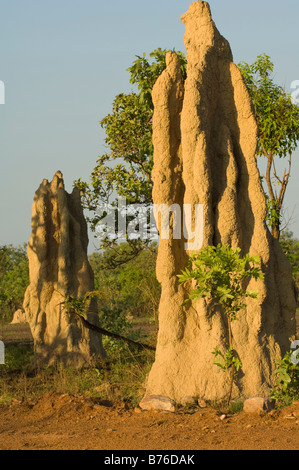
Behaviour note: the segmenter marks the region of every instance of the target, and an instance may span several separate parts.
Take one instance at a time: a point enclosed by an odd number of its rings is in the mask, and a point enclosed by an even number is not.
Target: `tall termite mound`
[[[100,336],[92,331],[83,329],[80,319],[74,314],[70,313],[63,307],[67,296],[83,297],[86,293],[94,290],[94,277],[87,257],[88,239],[87,226],[82,209],[79,190],[75,188],[70,195],[65,191],[63,177],[61,173],[57,171],[51,183],[44,180],[35,194],[32,211],[32,233],[29,241],[28,248],[30,283],[25,294],[24,307],[34,340],[35,358],[38,363],[49,364],[59,361],[78,367],[90,362],[94,359],[105,356]],[[88,320],[98,326],[98,319],[96,302],[92,301],[89,308]]]
[[[290,340],[295,333],[295,297],[290,266],[277,240],[272,237],[265,223],[266,205],[256,161],[257,129],[250,97],[239,70],[234,64],[229,44],[219,33],[212,19],[208,2],[196,1],[181,19],[186,26],[185,43],[187,51],[187,79],[184,84],[181,74],[179,57],[174,53],[168,53],[166,69],[158,79],[153,91],[154,112],[153,125],[154,158],[153,181],[153,199],[155,204],[187,206],[203,205],[203,246],[222,244],[241,248],[243,254],[259,255],[265,276],[264,281],[251,281],[247,288],[260,292],[257,299],[248,299],[246,307],[232,325],[233,343],[243,365],[234,390],[234,396],[267,396],[272,383],[276,362],[290,347]],[[165,395],[179,402],[183,397],[192,396],[210,400],[225,398],[227,391],[227,378],[224,372],[213,364],[214,358],[212,353],[217,346],[224,351],[228,346],[227,320],[222,310],[204,299],[193,305],[182,306],[188,287],[179,285],[177,275],[185,268],[189,251],[185,251],[185,240],[174,239],[170,236],[169,240],[160,239],[156,272],[162,288],[159,310],[159,329],[155,362],[149,375],[146,394]]]

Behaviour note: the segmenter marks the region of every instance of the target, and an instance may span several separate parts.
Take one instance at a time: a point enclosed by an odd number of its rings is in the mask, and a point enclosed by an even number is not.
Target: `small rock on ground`
[[[269,398],[256,397],[245,400],[244,404],[243,411],[247,413],[256,413],[269,412],[273,410],[274,410],[276,401],[275,399]]]
[[[156,410],[174,412],[176,408],[175,403],[176,402],[168,397],[167,397],[160,395],[148,395],[143,398],[139,404],[139,407],[144,410],[150,411],[151,410]]]

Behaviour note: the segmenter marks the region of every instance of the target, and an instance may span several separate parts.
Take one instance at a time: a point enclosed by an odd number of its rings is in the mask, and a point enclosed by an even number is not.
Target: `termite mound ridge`
[[[94,276],[87,256],[88,240],[87,224],[82,209],[79,190],[75,188],[71,194],[67,193],[64,186],[63,175],[58,171],[50,183],[45,178],[35,194],[32,210],[32,231],[27,250],[28,254],[30,282],[25,295],[24,308],[31,330],[34,341],[35,357],[35,362],[49,365],[58,361],[78,367],[90,363],[96,358],[105,356],[100,335],[92,331],[83,329],[80,319],[75,315],[65,310],[64,305],[67,296],[82,297],[87,293],[94,290]],[[97,305],[92,300],[87,319],[98,326]]]
[[[222,244],[241,248],[241,252],[260,257],[265,280],[251,281],[246,288],[259,292],[258,299],[248,299],[246,307],[232,325],[233,344],[243,365],[232,396],[241,397],[267,396],[273,384],[273,371],[277,367],[276,362],[290,347],[290,342],[295,334],[295,317],[296,303],[291,268],[277,240],[272,237],[266,225],[266,202],[256,161],[257,127],[250,97],[240,72],[234,63],[229,43],[219,33],[212,19],[208,2],[195,1],[181,20],[186,25],[185,42],[187,53],[187,78],[185,83],[181,75],[179,57],[173,52],[168,52],[166,69],[158,79],[153,90],[154,115],[153,122],[154,163],[153,174],[153,199],[155,204],[178,204],[182,209],[184,204],[203,204],[203,246]],[[146,395],[162,395],[179,402],[186,396],[199,397],[207,400],[222,399],[228,394],[227,375],[213,364],[215,347],[226,351],[228,344],[227,320],[221,309],[204,300],[198,301],[195,306],[183,305],[188,289],[180,285],[177,276],[186,266],[188,255],[184,246],[185,240],[169,240],[160,240],[157,264],[157,276],[162,288],[159,310],[159,329],[155,362],[149,375]]]

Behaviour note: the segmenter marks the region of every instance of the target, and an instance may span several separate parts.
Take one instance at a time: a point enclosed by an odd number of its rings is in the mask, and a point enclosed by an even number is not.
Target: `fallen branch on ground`
[[[100,334],[120,340],[137,347],[141,349],[145,349],[154,351],[157,349],[154,347],[149,345],[134,341],[128,338],[122,336],[115,333],[110,332],[100,327],[90,323],[87,319],[82,316],[78,314],[79,317],[85,327]]]
[[[140,349],[145,349],[155,351],[156,349],[155,347],[135,341],[118,334],[108,331],[101,327],[90,323],[87,319],[87,315],[89,307],[89,301],[93,298],[98,296],[98,291],[94,291],[86,293],[84,297],[75,297],[71,295],[66,296],[65,301],[61,303],[67,311],[74,314],[78,316],[85,327],[100,334],[119,340],[121,340],[126,343],[139,348]]]

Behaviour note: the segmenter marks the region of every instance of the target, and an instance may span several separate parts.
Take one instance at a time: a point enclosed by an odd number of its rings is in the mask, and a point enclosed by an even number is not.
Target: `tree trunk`
[[[279,224],[273,224],[271,228],[271,232],[274,238],[276,238],[278,241],[280,237],[280,231]]]

